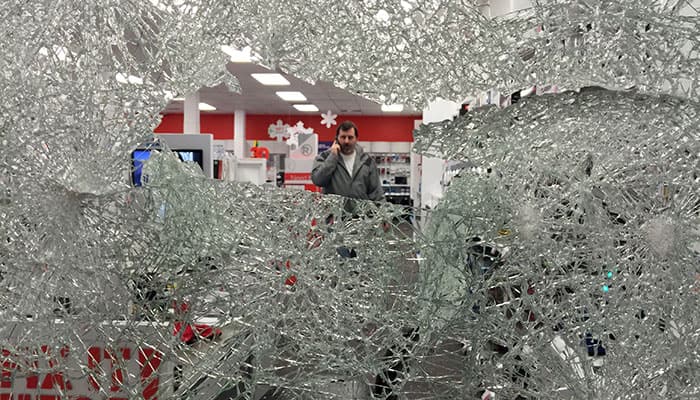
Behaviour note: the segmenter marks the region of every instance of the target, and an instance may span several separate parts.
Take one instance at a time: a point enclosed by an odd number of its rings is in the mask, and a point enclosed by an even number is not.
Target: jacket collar
[[[353,181],[356,176],[357,176],[357,172],[368,157],[364,152],[364,151],[361,146],[356,144],[355,147],[356,156],[355,157],[355,161],[353,166],[352,177]]]
[[[360,145],[356,144],[355,146],[356,158],[358,160],[363,157],[364,153],[364,151],[362,147]]]
[[[352,180],[357,176],[357,172],[359,169],[369,156],[366,154],[361,146],[356,144],[355,149],[355,161],[353,167],[352,176]],[[327,153],[330,154],[330,150],[326,150]],[[343,168],[345,166],[343,162]]]

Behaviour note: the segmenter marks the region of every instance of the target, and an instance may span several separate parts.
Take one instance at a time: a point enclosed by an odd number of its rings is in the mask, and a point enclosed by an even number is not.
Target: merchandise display
[[[371,153],[379,170],[380,180],[384,191],[384,195],[386,200],[395,204],[401,204],[406,206],[410,206],[410,186],[409,182],[410,170],[410,153]]]
[[[700,21],[697,1],[540,1],[504,17],[488,18],[482,11],[483,2],[444,0],[416,1],[249,0],[232,4],[210,0],[113,0],[48,2],[1,1],[3,45],[0,116],[0,399],[276,399],[421,398],[616,399],[700,397],[698,299],[700,288],[700,171],[698,79]],[[437,97],[458,101],[491,88],[506,94],[535,86],[556,85],[560,93],[525,97],[505,108],[483,107],[450,121],[421,126],[415,133],[417,153],[470,163],[452,180],[441,202],[426,213],[425,231],[416,231],[402,219],[406,208],[386,202],[358,204],[357,215],[343,215],[343,198],[207,178],[196,163],[187,163],[165,143],[146,159],[133,152],[152,140],[166,103],[208,85],[240,91],[239,83],[225,68],[230,58],[219,50],[222,44],[250,48],[255,62],[311,82],[323,81],[386,104],[403,103],[421,108]],[[141,159],[141,186],[132,186],[135,159]],[[405,185],[397,174],[386,185]]]

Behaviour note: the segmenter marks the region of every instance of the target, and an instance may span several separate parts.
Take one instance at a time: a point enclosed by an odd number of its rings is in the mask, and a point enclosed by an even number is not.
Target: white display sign
[[[297,141],[297,145],[290,149],[290,153],[289,157],[292,159],[309,159],[313,160],[317,156],[318,150],[318,134],[303,134],[299,133],[301,134],[296,135]]]

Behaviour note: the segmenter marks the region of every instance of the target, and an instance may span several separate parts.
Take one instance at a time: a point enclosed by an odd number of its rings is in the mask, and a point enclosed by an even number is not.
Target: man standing
[[[344,121],[337,127],[335,140],[331,148],[323,152],[316,157],[312,171],[311,178],[314,184],[323,188],[323,193],[340,195],[349,198],[345,203],[345,211],[357,215],[354,199],[381,201],[384,197],[377,166],[373,159],[367,155],[357,143],[358,135],[358,129],[352,121]],[[408,370],[405,354],[395,356],[396,348],[391,348],[386,355],[387,363],[391,363],[391,369],[386,370],[377,375],[373,387],[373,393],[387,399],[397,399],[396,395],[392,394],[394,385],[400,380],[403,373]],[[337,248],[338,254],[344,258],[353,258],[358,257],[354,249],[341,246]]]
[[[323,188],[323,194],[335,194],[355,199],[378,201],[383,200],[383,189],[381,185],[378,171],[374,160],[357,144],[358,130],[354,123],[350,121],[344,121],[337,127],[335,140],[331,148],[323,152],[316,157],[312,171],[311,178],[314,184]],[[354,211],[354,201],[346,202],[346,211]]]

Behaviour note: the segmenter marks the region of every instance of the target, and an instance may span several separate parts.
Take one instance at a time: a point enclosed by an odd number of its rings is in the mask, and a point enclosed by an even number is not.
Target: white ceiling
[[[372,116],[383,115],[421,115],[421,113],[407,107],[400,113],[382,113],[380,104],[376,103],[324,82],[317,82],[314,86],[290,75],[283,74],[291,84],[287,86],[263,86],[251,77],[252,73],[275,72],[253,63],[230,63],[226,66],[229,72],[238,78],[241,88],[241,94],[229,92],[224,85],[211,88],[205,87],[200,89],[200,101],[216,107],[217,111],[209,111],[205,113],[229,114],[237,110],[243,110],[250,114],[309,115],[324,113],[329,110],[336,114],[343,115],[368,115]],[[300,91],[306,96],[307,102],[315,105],[319,108],[319,112],[301,112],[291,106],[296,103],[284,101],[275,94],[276,91]],[[175,113],[183,113],[184,101],[172,101],[164,110],[164,114]]]

